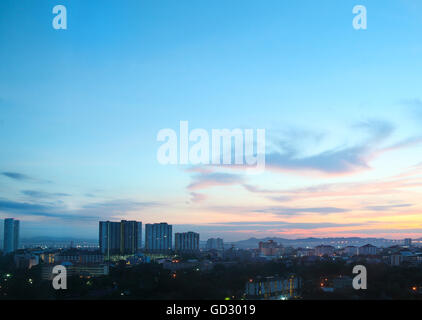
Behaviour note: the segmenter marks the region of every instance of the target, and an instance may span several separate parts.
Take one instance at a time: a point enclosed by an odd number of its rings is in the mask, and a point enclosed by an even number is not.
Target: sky
[[[175,231],[198,231],[203,241],[209,237],[221,237],[228,241],[271,236],[288,238],[357,236],[395,238],[422,237],[422,95],[420,86],[422,82],[422,3],[417,0],[366,1],[362,0],[298,0],[294,1],[220,0],[129,0],[125,1],[73,0],[1,0],[0,9],[0,218],[14,217],[21,220],[21,237],[50,236],[98,238],[98,220],[135,219],[144,223],[165,222],[173,224]],[[266,171],[252,175],[239,166],[163,165],[157,161],[157,132],[166,127],[178,132],[180,121],[188,121],[190,129],[266,129]],[[52,27],[53,7],[59,4],[67,8],[67,30],[57,30]],[[367,9],[367,30],[355,30],[352,26],[354,5],[364,5]]]

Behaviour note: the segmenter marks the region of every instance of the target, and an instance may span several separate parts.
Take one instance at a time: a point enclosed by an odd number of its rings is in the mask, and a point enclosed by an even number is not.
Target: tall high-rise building
[[[100,221],[99,224],[99,240],[100,250],[108,259],[111,255],[120,254],[120,222]]]
[[[194,232],[188,232],[184,233],[175,233],[175,250],[178,251],[198,251],[199,249],[199,234]]]
[[[224,250],[224,244],[223,239],[219,238],[211,238],[207,240],[206,249],[209,250]]]
[[[168,225],[167,223],[158,223],[154,224],[145,224],[145,250],[153,252],[161,252],[168,251],[172,249],[172,225]]]
[[[133,254],[137,252],[142,246],[142,222],[121,220],[121,231],[120,252],[123,254]]]
[[[130,254],[134,254],[142,248],[142,222],[121,220],[121,222],[101,221],[99,223],[99,243],[101,252],[105,255],[107,259],[111,256],[121,254],[121,255]]]
[[[12,218],[9,218],[4,220],[4,253],[10,253],[16,251],[19,247],[19,232],[20,224],[19,220],[16,220]]]
[[[411,238],[407,238],[405,239],[404,240],[404,246],[411,247],[412,245],[412,240]]]

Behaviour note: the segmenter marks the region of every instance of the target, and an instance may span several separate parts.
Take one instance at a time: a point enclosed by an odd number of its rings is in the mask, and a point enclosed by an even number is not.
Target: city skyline
[[[193,231],[173,231],[173,226],[163,222],[147,224],[142,225],[142,221],[129,221],[125,220],[117,221],[98,221],[99,225],[99,230],[97,239],[68,237],[58,237],[40,236],[32,238],[23,238],[27,245],[34,240],[65,244],[67,241],[72,249],[75,241],[87,242],[85,241],[98,242],[99,251],[106,256],[110,256],[111,253],[116,254],[132,254],[137,251],[143,249],[154,251],[151,245],[147,245],[147,238],[158,237],[156,241],[163,242],[162,235],[169,236],[168,246],[177,251],[177,236],[189,237],[189,242],[193,240],[192,236],[197,237],[194,241],[201,243],[206,246],[203,248],[216,247],[222,248],[224,239],[217,237],[209,236],[200,238],[200,233]],[[412,241],[419,244],[422,243],[422,238],[399,238],[359,237],[329,237],[317,238],[313,237],[305,238],[286,238],[274,236],[266,236],[268,237],[258,238],[253,237],[241,239],[236,241],[227,241],[228,245],[252,240],[261,241],[298,241],[311,240],[315,242],[320,241],[320,245],[331,239],[339,241],[345,246],[349,245],[353,242],[358,241],[387,241],[389,246],[393,243],[402,243],[409,246]],[[14,246],[12,252],[20,248],[20,221],[14,218],[6,218],[3,222],[9,221],[9,227],[4,226],[3,230],[9,229],[13,226],[12,234]],[[153,227],[158,230],[163,226],[167,231],[155,231],[155,237],[152,234]],[[3,246],[5,242],[1,237],[0,242],[2,249],[8,251]],[[165,232],[157,237],[157,232]],[[159,249],[165,252],[170,249]],[[8,237],[4,236],[4,240]],[[181,237],[178,241],[182,241]]]
[[[269,237],[293,238],[320,237],[375,237],[391,239],[422,238],[422,97],[420,92],[422,48],[418,40],[422,27],[422,3],[394,0],[385,3],[359,2],[368,8],[368,29],[358,31],[352,28],[354,0],[316,2],[300,0],[293,3],[242,1],[242,5],[225,1],[165,1],[161,4],[143,1],[127,1],[125,6],[109,1],[99,3],[78,0],[62,1],[68,11],[68,29],[58,31],[51,27],[53,2],[9,1],[0,2],[0,37],[4,50],[0,51],[0,149],[0,219],[15,217],[21,221],[21,238],[40,236],[60,236],[97,239],[99,221],[137,220],[147,224],[165,221],[174,226],[173,232],[195,231],[205,238],[219,237],[227,241]],[[261,128],[266,130],[266,165],[264,173],[253,175],[238,167],[175,165],[162,166],[157,160],[157,133],[165,127],[178,131],[180,121],[189,121],[190,127],[210,131],[216,128]]]

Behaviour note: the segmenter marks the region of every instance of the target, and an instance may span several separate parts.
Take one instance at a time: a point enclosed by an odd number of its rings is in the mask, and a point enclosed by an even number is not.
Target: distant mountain
[[[393,240],[381,238],[366,238],[352,237],[344,238],[346,237],[334,238],[313,238],[293,239],[295,240],[289,239],[273,237],[268,237],[260,239],[254,238],[230,243],[239,248],[245,249],[249,249],[258,248],[260,241],[265,241],[272,240],[284,246],[301,247],[314,247],[321,244],[326,245],[338,246],[342,247],[349,246],[361,246],[367,244],[371,244],[380,247],[385,247],[400,244],[402,244],[403,240]]]
[[[301,247],[314,247],[322,244],[342,247],[349,246],[361,246],[367,244],[371,244],[380,247],[386,247],[399,244],[403,244],[403,240],[393,240],[381,238],[370,238],[348,237],[324,238],[316,238],[312,237],[299,239],[290,239],[274,237],[257,238],[253,237],[246,240],[242,240],[234,242],[225,242],[225,248],[229,248],[233,245],[238,248],[243,249],[253,249],[258,248],[259,242],[264,241],[272,240],[284,246]],[[22,245],[43,244],[69,244],[72,242],[76,245],[85,243],[86,244],[98,244],[98,239],[85,239],[69,237],[48,237],[42,236],[40,237],[24,238],[20,241]],[[200,247],[205,249],[206,241],[200,241]],[[422,241],[422,237],[418,239],[412,239],[415,241]],[[2,248],[1,243],[0,239],[0,248]]]

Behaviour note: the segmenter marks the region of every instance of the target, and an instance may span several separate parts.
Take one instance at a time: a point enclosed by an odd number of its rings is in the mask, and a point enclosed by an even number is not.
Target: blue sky
[[[417,217],[419,188],[405,189],[419,177],[413,174],[400,188],[404,194],[382,189],[379,184],[411,170],[422,161],[419,140],[422,135],[421,57],[422,3],[413,0],[371,1],[344,0],[298,1],[255,0],[207,1],[19,1],[3,0],[0,4],[0,194],[0,217],[15,216],[22,219],[23,235],[68,235],[97,237],[97,219],[135,218],[147,222],[168,221],[175,224],[196,225],[207,236],[214,235],[232,239],[274,234],[290,237],[311,235],[366,234],[395,237],[422,233],[421,222]],[[161,166],[156,159],[158,131],[163,128],[177,128],[183,119],[196,128],[265,128],[267,132],[267,172],[252,178],[236,171],[198,173],[181,166]],[[354,31],[352,8],[360,3],[368,8],[368,30]],[[52,9],[57,3],[67,6],[68,30],[54,30]],[[313,200],[296,198],[307,188],[344,190],[343,198],[332,194]],[[351,196],[357,185],[372,189],[375,184],[382,194]],[[215,223],[242,222],[237,233]],[[367,208],[405,205],[394,208],[394,215]],[[245,221],[262,222],[266,227],[244,227]],[[341,208],[327,217],[325,208]],[[340,224],[349,218],[350,230]],[[302,215],[298,209],[315,209]],[[339,228],[323,229],[334,224]]]

